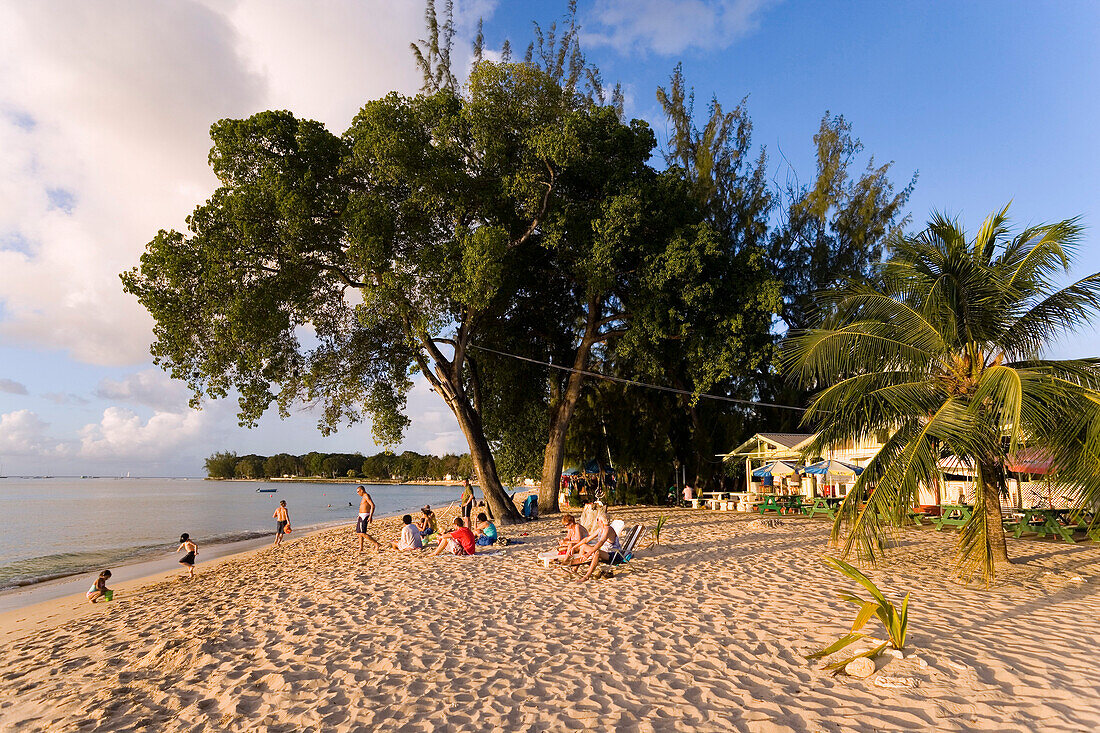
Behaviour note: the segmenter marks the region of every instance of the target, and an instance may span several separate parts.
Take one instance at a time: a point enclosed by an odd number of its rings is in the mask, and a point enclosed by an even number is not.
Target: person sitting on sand
[[[421,549],[423,545],[420,533],[412,521],[412,516],[407,514],[402,516],[403,527],[400,538],[391,544],[393,549],[402,550],[406,550]]]
[[[421,510],[422,516],[416,520],[416,527],[419,529],[422,539],[427,539],[429,536],[438,532],[438,521],[434,513],[429,505],[425,505]]]
[[[111,570],[104,570],[99,575],[97,579],[89,589],[86,595],[90,603],[95,603],[101,598],[105,598],[106,602],[113,600],[113,591],[106,586],[106,582],[112,575]]]
[[[434,557],[442,553],[445,549],[456,555],[474,555],[476,551],[476,545],[474,536],[470,529],[465,526],[462,517],[455,517],[454,522],[454,530],[450,533],[441,537],[437,547],[430,555]]]
[[[566,529],[566,534],[564,538],[559,541],[559,555],[566,556],[570,556],[582,545],[582,541],[588,537],[589,533],[585,527],[576,521],[572,514],[567,513],[562,515],[561,522]]]
[[[186,550],[186,554],[179,560],[180,564],[188,567],[188,578],[194,578],[194,566],[198,550],[197,545],[190,538],[188,533],[183,533],[180,537],[180,545],[176,553]]]
[[[589,567],[584,576],[578,578],[577,582],[583,582],[589,580],[599,563],[604,562],[614,565],[622,562],[626,559],[622,554],[618,535],[610,525],[610,519],[605,508],[601,506],[596,511],[597,529],[593,534],[579,545],[582,549],[570,564],[575,565],[582,565],[589,562]]]
[[[485,512],[477,514],[477,522],[475,526],[476,532],[476,544],[479,546],[489,546],[494,544],[497,538],[497,529],[494,523],[489,520]]]

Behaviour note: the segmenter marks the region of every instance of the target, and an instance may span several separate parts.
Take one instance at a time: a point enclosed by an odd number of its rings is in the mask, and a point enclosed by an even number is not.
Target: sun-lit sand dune
[[[674,509],[660,547],[648,548],[611,578],[578,585],[564,572],[545,569],[533,558],[559,535],[556,518],[501,532],[524,543],[474,558],[386,552],[355,555],[350,530],[328,530],[199,570],[197,582],[173,579],[119,592],[114,602],[93,607],[74,597],[34,610],[35,618],[57,613],[53,621],[32,625],[28,614],[8,614],[0,627],[0,730],[408,730],[549,731],[572,730],[797,731],[934,730],[1095,730],[1100,724],[1100,699],[1095,680],[1096,639],[1100,636],[1100,546],[1012,540],[1009,551],[1026,562],[991,590],[963,588],[946,578],[953,534],[926,529],[904,531],[889,566],[869,574],[892,598],[911,590],[909,643],[905,659],[880,658],[876,675],[866,680],[832,675],[802,657],[845,633],[855,610],[834,595],[853,586],[820,563],[830,525],[818,520],[784,519],[781,527],[765,527],[749,516]],[[631,509],[614,515],[652,525],[658,509]],[[383,520],[375,533],[380,540],[396,536],[397,520]]]

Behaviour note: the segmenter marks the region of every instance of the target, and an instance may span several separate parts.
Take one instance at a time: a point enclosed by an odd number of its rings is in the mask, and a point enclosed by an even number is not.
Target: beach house
[[[856,479],[855,473],[825,474],[808,474],[796,469],[827,459],[862,468],[882,449],[889,437],[886,430],[859,440],[849,440],[823,455],[810,455],[808,448],[816,433],[758,433],[731,451],[717,456],[727,461],[744,461],[745,473],[744,498],[750,501],[761,495],[772,493],[791,495],[844,497],[852,488]],[[974,469],[966,462],[951,455],[940,460],[941,479],[936,486],[921,486],[918,504],[935,505],[957,503],[974,503]],[[1043,477],[1052,470],[1049,462],[1023,448],[1006,467],[1008,471],[1009,502],[1014,506],[1031,505],[1044,490]],[[1060,503],[1060,497],[1046,497],[1052,505]],[[770,466],[776,466],[772,473],[761,473]]]

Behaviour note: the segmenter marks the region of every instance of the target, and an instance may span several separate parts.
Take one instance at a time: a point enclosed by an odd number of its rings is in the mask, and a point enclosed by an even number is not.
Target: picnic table
[[[819,514],[823,514],[831,519],[835,519],[835,510],[844,499],[837,497],[816,497],[812,504],[803,504],[802,512],[811,518]]]
[[[931,518],[937,530],[942,530],[944,526],[961,527],[965,525],[971,519],[974,510],[971,506],[963,504],[947,504],[942,506],[941,516]]]
[[[1080,515],[1069,517],[1077,510],[1067,509],[1045,508],[1022,509],[1014,518],[1005,520],[1004,525],[1006,531],[1012,531],[1015,538],[1019,538],[1024,531],[1035,531],[1039,537],[1044,537],[1049,534],[1059,536],[1063,541],[1074,544],[1073,533],[1076,529],[1089,530],[1089,524],[1085,523]],[[1097,532],[1093,530],[1090,537]]]
[[[801,495],[787,496],[766,495],[762,501],[753,507],[761,514],[774,510],[777,514],[794,513],[800,513],[803,507]]]
[[[927,514],[910,508],[907,512],[905,518],[901,525],[923,526],[922,518],[927,517]],[[889,523],[893,521],[893,516],[892,512],[879,512],[880,520]],[[930,517],[933,522],[937,518]]]

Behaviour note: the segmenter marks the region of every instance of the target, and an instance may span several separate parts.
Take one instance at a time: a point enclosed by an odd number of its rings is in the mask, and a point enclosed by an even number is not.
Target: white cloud
[[[5,378],[0,378],[0,392],[2,392],[19,395],[26,395],[29,394],[25,385],[17,381]]]
[[[206,412],[190,410],[182,413],[170,412],[156,412],[146,421],[128,408],[113,406],[105,409],[100,423],[86,425],[80,432],[80,457],[92,459],[136,459],[145,461],[174,457],[181,449],[203,442],[207,437],[208,420]]]
[[[24,409],[0,415],[0,455],[29,456],[42,456],[61,455],[66,452],[66,446],[60,442],[50,438],[47,434],[48,423],[44,422],[36,413]]]
[[[153,368],[129,375],[120,380],[106,378],[101,381],[95,392],[95,396],[106,400],[122,402],[147,406],[159,411],[178,411],[186,408],[190,393],[184,384],[171,378],[161,370]]]
[[[0,334],[9,344],[64,350],[80,362],[114,365],[135,364],[148,360],[151,320],[134,299],[122,293],[118,273],[135,265],[144,246],[160,228],[183,228],[184,218],[217,184],[207,165],[210,123],[225,117],[243,117],[264,109],[287,109],[322,121],[341,133],[364,102],[393,90],[414,92],[421,82],[407,44],[423,35],[423,4],[382,0],[335,0],[323,3],[300,2],[167,0],[155,3],[134,0],[106,3],[48,1],[0,5],[0,180]],[[460,30],[468,33],[474,14],[490,12],[494,3],[479,1],[459,4]],[[456,52],[469,44],[456,38]]]
[[[403,443],[412,449],[422,452],[428,452],[439,455],[446,453],[466,453],[469,449],[467,442],[458,427],[457,421],[439,396],[433,392],[427,382],[421,377],[417,377],[408,396],[406,413],[413,418]]]
[[[597,0],[584,22],[584,39],[587,44],[611,46],[620,52],[651,51],[661,55],[674,55],[690,49],[703,50],[721,50],[757,28],[762,10],[776,0]]]
[[[90,401],[86,398],[72,393],[58,392],[42,393],[42,397],[59,405],[73,405],[80,406],[87,405]]]

